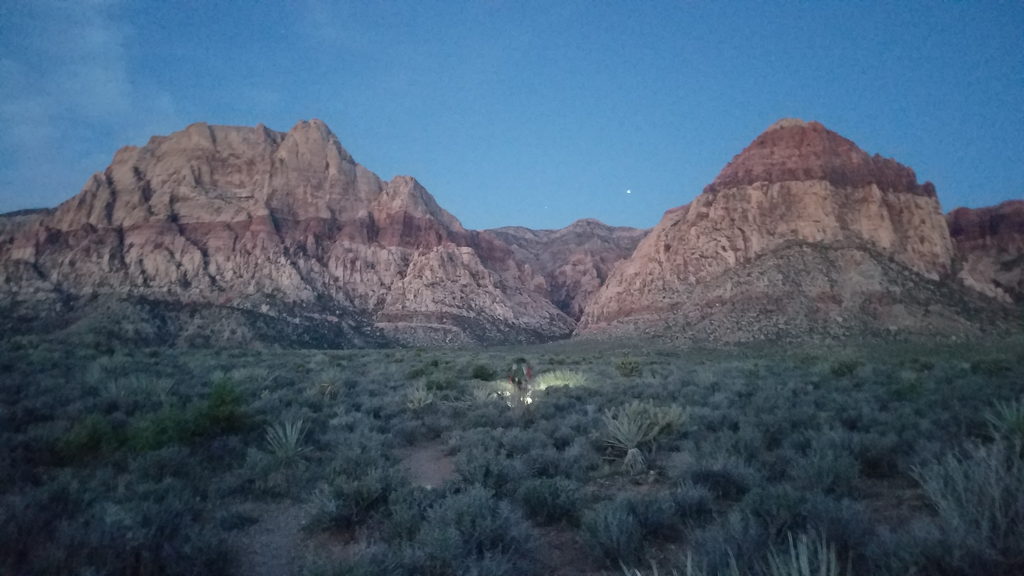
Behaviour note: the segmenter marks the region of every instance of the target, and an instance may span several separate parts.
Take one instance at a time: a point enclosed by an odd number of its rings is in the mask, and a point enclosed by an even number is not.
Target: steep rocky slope
[[[93,176],[80,193],[52,211],[0,224],[0,304],[62,302],[76,310],[92,298],[188,305],[200,310],[226,309],[297,325],[345,327],[342,332],[360,341],[451,342],[531,341],[562,337],[571,332],[574,323],[547,300],[545,280],[514,258],[511,249],[490,233],[465,230],[414,178],[400,176],[386,183],[354,161],[327,126],[317,120],[299,123],[286,134],[267,129],[196,124],[169,136],[152,138],[146,146],[121,149],[105,172]]]
[[[620,261],[630,256],[647,231],[626,227],[613,227],[592,219],[582,219],[564,228],[557,230],[533,230],[521,227],[507,227],[490,230],[493,234],[509,245],[518,259],[528,264],[545,278],[548,288],[547,297],[561,310],[575,319],[579,319],[590,297],[601,287],[616,264]]]
[[[919,184],[913,171],[890,159],[868,155],[849,140],[814,122],[783,120],[770,127],[729,163],[691,204],[668,211],[655,229],[640,243],[632,257],[620,264],[589,304],[576,331],[578,335],[648,333],[685,339],[744,340],[795,335],[901,331],[927,333],[963,333],[980,329],[983,318],[1000,315],[986,301],[947,282],[953,267],[953,245],[932,184]]]
[[[946,217],[961,268],[958,276],[967,286],[1005,302],[1024,302],[1024,200],[1006,201],[998,206],[977,209],[959,208],[949,213]]]

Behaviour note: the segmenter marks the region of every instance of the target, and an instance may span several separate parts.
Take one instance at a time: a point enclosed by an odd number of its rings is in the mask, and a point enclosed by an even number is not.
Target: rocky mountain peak
[[[711,192],[732,187],[767,182],[821,180],[840,187],[855,187],[873,185],[884,191],[897,191],[935,197],[934,187],[931,183],[919,184],[913,170],[891,159],[866,153],[851,141],[828,129],[818,122],[806,122],[796,119],[782,119],[773,124],[725,166],[718,176],[704,191]]]
[[[1024,200],[1010,200],[995,206],[975,209],[961,208],[952,211],[946,216],[960,266],[959,277],[967,286],[1005,302],[1024,302]]]
[[[0,304],[13,301],[107,298],[208,307],[212,316],[259,317],[258,326],[327,325],[327,332],[364,342],[372,332],[398,342],[479,342],[541,340],[568,335],[574,324],[542,295],[544,282],[529,267],[511,259],[511,250],[491,235],[466,231],[414,177],[399,176],[387,183],[355,161],[326,124],[317,119],[299,122],[285,133],[262,127],[236,127],[196,123],[170,135],[154,137],[145,146],[121,148],[108,168],[92,176],[80,193],[50,212],[31,218],[6,218],[0,229]]]
[[[869,155],[851,141],[817,123],[786,118],[772,125],[734,158],[691,204],[667,211],[662,220],[638,246],[632,256],[618,265],[587,306],[576,332],[584,334],[618,330],[674,332],[678,335],[702,333],[705,338],[758,339],[777,331],[844,330],[843,325],[876,328],[889,325],[917,329],[930,323],[928,303],[909,302],[906,289],[916,283],[941,282],[949,277],[953,263],[952,243],[932,186],[918,184],[914,171],[890,159]],[[959,327],[970,322],[958,317],[946,325]]]

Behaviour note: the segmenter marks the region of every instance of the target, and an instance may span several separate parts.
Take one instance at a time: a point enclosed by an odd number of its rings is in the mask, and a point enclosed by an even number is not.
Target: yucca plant
[[[923,466],[914,468],[913,474],[920,483],[926,496],[936,511],[938,526],[945,532],[951,545],[950,553],[959,558],[993,558],[1010,565],[1024,557],[1024,540],[1020,536],[1020,527],[1024,524],[1024,461],[1021,457],[1021,443],[999,439],[989,445],[974,445],[963,451],[937,458]]]
[[[841,567],[836,549],[822,534],[801,534],[795,538],[789,533],[787,546],[781,550],[773,548],[769,554],[766,573],[770,576],[835,576],[850,575],[849,565],[845,571]]]
[[[675,405],[665,406],[656,406],[650,402],[633,401],[629,404],[609,410],[604,415],[605,432],[604,437],[604,444],[618,454],[626,454],[631,450],[644,448],[651,444],[657,437],[677,428],[685,421],[685,415],[682,409]]]
[[[301,459],[310,449],[304,442],[307,428],[302,418],[274,423],[267,426],[265,434],[266,441],[269,452],[282,463],[288,463]]]
[[[411,387],[407,396],[406,406],[412,410],[417,410],[425,407],[434,401],[434,395],[432,391],[427,389],[426,385],[421,382]]]
[[[1005,403],[997,403],[986,415],[991,436],[996,439],[1004,439],[1010,442],[1024,443],[1024,401],[1019,400]]]

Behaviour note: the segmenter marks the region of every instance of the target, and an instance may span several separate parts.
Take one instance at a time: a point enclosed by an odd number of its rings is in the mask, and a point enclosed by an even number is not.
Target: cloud
[[[91,172],[101,170],[116,148],[154,133],[140,131],[177,124],[174,101],[167,92],[138,83],[133,77],[126,44],[133,30],[123,16],[124,6],[118,1],[60,1],[52,0],[18,4],[4,13],[0,41],[0,145],[5,160],[0,166],[0,211],[57,203],[77,191]]]

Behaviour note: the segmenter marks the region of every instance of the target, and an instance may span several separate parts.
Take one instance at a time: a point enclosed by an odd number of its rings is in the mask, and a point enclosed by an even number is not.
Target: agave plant
[[[282,462],[290,462],[298,460],[311,449],[303,444],[307,428],[302,418],[274,423],[266,427],[265,437],[269,452],[276,458]]]

